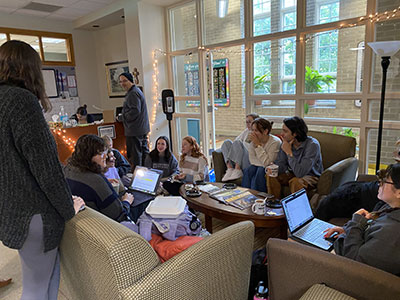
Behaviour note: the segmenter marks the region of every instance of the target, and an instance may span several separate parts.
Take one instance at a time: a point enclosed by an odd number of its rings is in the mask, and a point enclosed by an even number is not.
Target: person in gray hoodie
[[[400,275],[400,234],[400,163],[389,166],[384,174],[380,176],[378,198],[382,201],[377,204],[372,212],[361,209],[354,213],[352,219],[342,227],[334,227],[326,231],[325,237],[330,237],[336,233],[337,238],[334,243],[335,254],[341,255],[383,270],[396,275]]]

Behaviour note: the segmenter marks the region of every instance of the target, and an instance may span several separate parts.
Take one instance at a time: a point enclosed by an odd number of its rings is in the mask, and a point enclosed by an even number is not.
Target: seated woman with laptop
[[[68,183],[73,194],[79,196],[84,199],[86,205],[106,215],[117,222],[128,221],[132,219],[134,214],[131,210],[131,205],[135,199],[131,193],[126,193],[120,198],[114,189],[112,185],[103,174],[106,164],[106,159],[108,151],[105,142],[99,137],[95,135],[87,134],[79,138],[75,146],[75,150],[69,159],[64,171]]]
[[[399,254],[400,244],[400,162],[387,167],[386,172],[381,172],[380,176],[378,198],[382,201],[377,204],[372,212],[361,209],[354,213],[352,219],[342,227],[334,227],[326,231],[325,236],[327,238],[334,236],[336,239],[334,243],[335,253],[348,258],[356,260],[396,275],[400,275],[400,258]]]

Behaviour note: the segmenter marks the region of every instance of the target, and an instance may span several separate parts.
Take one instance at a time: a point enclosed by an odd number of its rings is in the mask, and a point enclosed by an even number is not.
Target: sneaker
[[[232,172],[230,177],[229,180],[233,180],[241,178],[243,175],[243,174],[242,170],[238,169],[234,169],[234,171]]]
[[[234,169],[232,168],[228,168],[225,174],[222,179],[223,182],[226,181],[230,180],[231,174],[233,173]]]

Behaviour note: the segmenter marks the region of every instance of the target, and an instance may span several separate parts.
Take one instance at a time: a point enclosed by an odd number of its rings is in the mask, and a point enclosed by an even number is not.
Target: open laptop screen
[[[163,172],[159,170],[153,169],[149,169],[145,167],[137,166],[135,169],[132,182],[130,188],[130,189],[150,194],[155,195]]]
[[[302,190],[291,195],[282,200],[282,205],[285,213],[289,228],[290,232],[294,232],[298,228],[310,220],[313,219],[313,215],[306,192],[303,188]]]

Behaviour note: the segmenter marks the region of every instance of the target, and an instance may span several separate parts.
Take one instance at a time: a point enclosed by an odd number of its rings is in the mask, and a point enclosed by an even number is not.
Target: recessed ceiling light
[[[101,26],[99,25],[95,24],[91,26],[94,28],[99,28]]]

